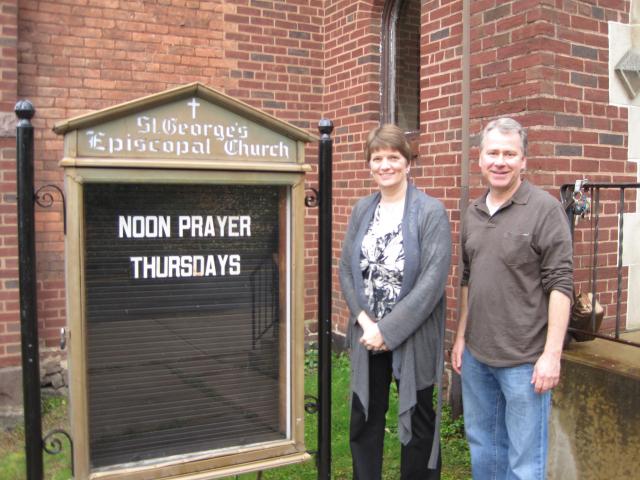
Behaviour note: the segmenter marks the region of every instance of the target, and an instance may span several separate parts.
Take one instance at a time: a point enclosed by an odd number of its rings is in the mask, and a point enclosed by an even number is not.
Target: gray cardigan
[[[411,414],[416,403],[416,392],[434,384],[438,384],[438,403],[436,423],[436,433],[429,463],[430,468],[435,468],[439,450],[439,433],[441,405],[441,379],[444,366],[445,290],[450,263],[451,247],[451,235],[447,213],[441,203],[409,184],[406,195],[402,225],[405,266],[399,298],[392,311],[380,320],[378,324],[386,346],[392,351],[393,375],[399,382],[399,408],[398,429],[400,441],[406,445],[411,438]],[[347,339],[352,364],[351,391],[359,398],[367,416],[369,403],[369,352],[358,341],[364,332],[355,319],[363,309],[372,318],[364,291],[364,284],[359,264],[361,245],[380,199],[380,192],[358,200],[352,211],[347,232],[343,244],[340,262],[340,281],[343,295],[351,312]]]

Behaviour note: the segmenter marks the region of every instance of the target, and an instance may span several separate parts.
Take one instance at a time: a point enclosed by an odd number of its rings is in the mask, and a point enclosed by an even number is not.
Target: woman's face
[[[408,160],[397,150],[389,149],[380,149],[372,152],[369,162],[370,169],[374,180],[380,189],[394,189],[404,184],[407,180],[407,176],[409,164]]]

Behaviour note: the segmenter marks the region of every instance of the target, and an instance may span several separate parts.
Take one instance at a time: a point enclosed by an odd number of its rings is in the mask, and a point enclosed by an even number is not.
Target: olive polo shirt
[[[486,205],[486,193],[467,208],[462,229],[462,248],[464,267],[461,284],[469,287],[467,327],[465,333],[466,346],[479,361],[494,367],[505,367],[535,362],[544,349],[547,330],[549,292],[557,290],[573,298],[572,240],[566,214],[558,201],[543,190],[524,180],[512,197],[491,216]]]

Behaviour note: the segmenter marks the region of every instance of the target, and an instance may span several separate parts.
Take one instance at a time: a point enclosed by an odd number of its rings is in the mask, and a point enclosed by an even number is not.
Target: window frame
[[[406,0],[390,0],[385,3],[382,16],[381,43],[381,123],[397,123],[396,110],[397,101],[396,94],[396,54],[397,28],[400,10]],[[418,129],[405,131],[405,133],[412,143],[417,139],[420,129],[420,123],[418,119]],[[420,80],[418,77],[418,97],[420,97]]]

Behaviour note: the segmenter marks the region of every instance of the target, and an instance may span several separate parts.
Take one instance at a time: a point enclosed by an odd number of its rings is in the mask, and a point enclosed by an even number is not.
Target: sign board
[[[134,479],[215,478],[307,460],[304,438],[302,255],[303,249],[304,143],[314,139],[308,134],[197,83],[58,124],[55,131],[65,134],[65,181],[68,210],[67,249],[67,298],[70,338],[71,415],[76,478]]]

